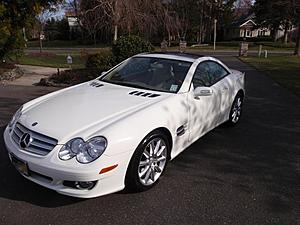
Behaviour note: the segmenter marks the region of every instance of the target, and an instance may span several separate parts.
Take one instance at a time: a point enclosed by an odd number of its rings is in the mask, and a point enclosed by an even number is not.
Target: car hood
[[[57,139],[61,143],[72,137],[79,136],[82,131],[86,131],[89,127],[98,125],[101,130],[101,125],[106,126],[110,123],[122,118],[162,100],[166,98],[169,94],[155,92],[151,91],[143,90],[105,83],[97,82],[93,81],[68,89],[59,92],[34,103],[25,109],[20,121],[23,125],[30,129],[40,133]],[[148,93],[148,96],[136,95],[139,92]],[[150,94],[155,94],[150,98]],[[37,125],[33,126],[35,122]]]

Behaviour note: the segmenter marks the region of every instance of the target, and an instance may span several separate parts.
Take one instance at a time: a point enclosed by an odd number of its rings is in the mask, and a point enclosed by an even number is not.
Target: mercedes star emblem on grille
[[[21,148],[25,148],[29,146],[33,140],[30,135],[29,133],[24,133],[26,134],[23,134],[20,140],[19,144]]]

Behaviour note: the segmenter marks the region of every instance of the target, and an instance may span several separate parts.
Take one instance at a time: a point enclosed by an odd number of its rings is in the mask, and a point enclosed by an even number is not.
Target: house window
[[[246,37],[252,37],[252,33],[251,30],[247,30],[246,33]]]

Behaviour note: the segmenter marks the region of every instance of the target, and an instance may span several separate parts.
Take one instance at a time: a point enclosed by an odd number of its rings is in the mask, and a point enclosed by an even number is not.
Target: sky
[[[65,13],[65,9],[64,9],[63,5],[61,5],[55,9],[57,10],[53,12],[52,11],[48,11],[48,10],[42,13],[41,14],[40,16],[45,20],[47,20],[51,18],[55,18],[55,19],[59,20],[63,18]]]

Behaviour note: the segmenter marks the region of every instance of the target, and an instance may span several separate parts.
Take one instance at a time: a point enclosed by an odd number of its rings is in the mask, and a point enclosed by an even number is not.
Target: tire
[[[229,120],[228,120],[227,124],[231,126],[234,126],[238,124],[241,118],[243,109],[243,95],[240,93],[238,93],[235,98],[233,102],[229,116]]]
[[[168,161],[168,156],[170,149],[169,145],[168,140],[164,134],[160,132],[152,132],[145,138],[143,140],[139,145],[132,157],[129,166],[127,170],[125,182],[126,188],[132,191],[139,192],[147,190],[153,187],[159,180],[159,179],[163,174],[166,168]],[[158,147],[156,151],[156,147]]]

